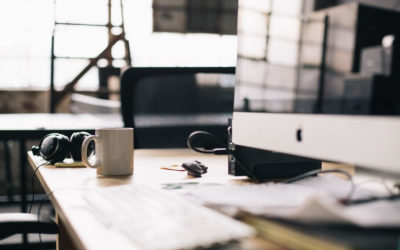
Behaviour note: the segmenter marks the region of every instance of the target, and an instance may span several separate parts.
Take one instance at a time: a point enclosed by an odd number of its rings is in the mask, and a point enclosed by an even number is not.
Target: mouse
[[[190,175],[194,177],[201,177],[202,174],[207,173],[207,171],[208,167],[201,163],[200,161],[194,160],[195,161],[185,162],[181,165],[188,173],[188,175]]]

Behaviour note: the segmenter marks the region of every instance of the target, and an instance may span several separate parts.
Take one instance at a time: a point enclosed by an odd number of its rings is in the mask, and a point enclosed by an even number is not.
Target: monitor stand
[[[232,144],[232,134],[231,119],[229,119],[229,127],[228,129],[229,147],[235,153],[228,155],[228,174],[236,176],[246,176],[253,177],[259,180],[272,179],[284,179],[293,177],[309,171],[321,168],[321,161],[280,153]],[[243,169],[245,166],[247,170]]]

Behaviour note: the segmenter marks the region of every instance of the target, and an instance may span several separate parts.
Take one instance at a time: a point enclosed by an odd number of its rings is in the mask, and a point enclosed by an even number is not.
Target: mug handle
[[[90,142],[93,141],[97,144],[99,143],[99,137],[95,135],[91,135],[91,136],[86,137],[82,144],[81,154],[82,156],[82,161],[86,167],[95,168],[96,168],[99,166],[99,162],[97,156],[94,164],[93,165],[88,161],[87,150]]]

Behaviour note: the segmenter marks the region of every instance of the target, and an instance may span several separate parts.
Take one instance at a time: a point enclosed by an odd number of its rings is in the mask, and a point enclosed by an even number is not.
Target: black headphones
[[[70,153],[73,160],[76,161],[82,161],[81,153],[81,149],[83,141],[87,137],[91,135],[86,132],[74,132],[70,138],[62,134],[56,133],[52,133],[47,135],[40,141],[39,146],[32,146],[32,153],[41,157],[53,164],[57,162],[62,162]]]

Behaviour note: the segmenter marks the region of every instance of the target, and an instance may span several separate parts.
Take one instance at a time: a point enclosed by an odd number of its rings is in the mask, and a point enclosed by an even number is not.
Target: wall
[[[48,110],[49,96],[47,91],[33,90],[28,91],[22,90],[0,90],[0,113],[34,113],[47,112]]]

